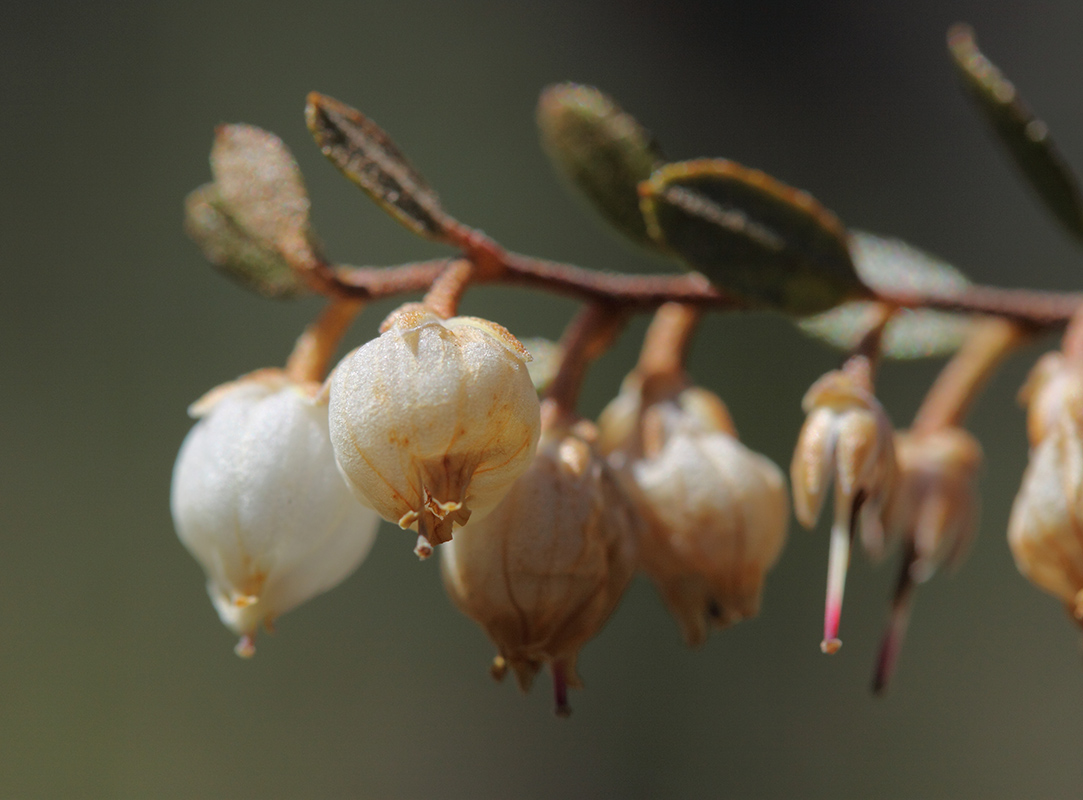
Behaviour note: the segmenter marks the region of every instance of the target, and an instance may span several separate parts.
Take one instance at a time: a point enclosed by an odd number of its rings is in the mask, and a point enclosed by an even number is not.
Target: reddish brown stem
[[[447,263],[446,267],[433,282],[423,301],[426,306],[437,315],[445,319],[455,316],[462,297],[477,272],[473,262],[466,259],[457,259]]]
[[[678,303],[666,303],[658,309],[647,331],[636,368],[637,373],[643,378],[652,377],[666,378],[683,376],[688,353],[702,313],[696,306]]]
[[[332,299],[316,319],[304,331],[298,339],[284,369],[288,377],[299,382],[322,381],[326,375],[330,361],[337,349],[342,337],[364,305],[363,301],[355,299]]]
[[[1062,339],[1062,350],[1066,358],[1071,362],[1078,364],[1083,364],[1083,305],[1071,318]]]
[[[856,348],[841,369],[854,378],[858,385],[870,392],[874,392],[875,373],[878,366],[884,328],[897,309],[887,304],[877,304],[877,317]]]
[[[1004,319],[990,318],[978,323],[962,347],[943,369],[930,389],[916,415],[910,430],[915,433],[924,433],[961,424],[974,401],[1004,359],[1026,339],[1026,331],[1017,324]]]
[[[596,303],[588,306],[568,325],[561,340],[563,355],[559,369],[546,394],[549,406],[555,408],[559,414],[569,416],[574,415],[581,387],[590,363],[599,357],[613,344],[627,322],[627,314],[617,306],[607,303]]]

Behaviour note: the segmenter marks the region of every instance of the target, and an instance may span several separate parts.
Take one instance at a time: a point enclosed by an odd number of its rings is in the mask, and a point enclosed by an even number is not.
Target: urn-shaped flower
[[[719,397],[701,388],[674,386],[661,392],[644,391],[643,381],[633,373],[599,419],[600,440],[612,464],[618,469],[648,526],[641,543],[640,565],[653,580],[691,647],[703,644],[711,627],[720,628],[758,614],[765,574],[776,562],[784,543],[789,514],[783,472],[767,458],[748,449],[737,438],[728,412]]]
[[[319,386],[294,383],[270,369],[216,389],[192,406],[192,414],[201,418],[186,437],[177,458],[172,481],[171,506],[178,537],[206,571],[208,593],[224,625],[242,636],[236,652],[247,657],[254,652],[253,637],[260,623],[270,626],[278,616],[338,584],[357,568],[370,549],[379,520],[375,512],[358,504],[337,471],[329,437],[326,404],[313,398]]]
[[[592,444],[593,426],[582,421],[575,425],[558,420],[546,426],[530,468],[516,481],[500,504],[482,519],[468,522],[443,549],[442,568],[447,592],[462,611],[481,625],[499,650],[493,673],[498,679],[509,665],[525,691],[542,665],[548,665],[553,675],[558,713],[567,713],[566,686],[580,686],[575,664],[580,648],[598,632],[618,603],[634,571],[638,528],[635,515],[616,481]]]
[[[1008,539],[1018,568],[1034,584],[1060,599],[1077,619],[1083,621],[1083,511],[1083,371],[1059,353],[1045,355],[1035,367],[1020,397],[1028,405],[1028,425],[1032,446],[1029,462],[1009,520]]]
[[[384,518],[419,533],[417,554],[427,557],[432,546],[450,540],[454,526],[463,526],[472,514],[483,514],[497,504],[531,462],[540,431],[539,402],[526,368],[529,355],[509,332],[495,323],[470,317],[440,318],[421,306],[408,306],[391,315],[381,335],[347,356],[334,370],[330,390],[330,430],[336,458],[351,488]]]
[[[834,654],[841,645],[838,634],[845,582],[855,522],[860,523],[861,540],[867,553],[875,558],[882,556],[886,545],[882,516],[893,486],[897,469],[892,424],[873,393],[845,370],[837,370],[824,375],[811,386],[801,403],[807,415],[798,440],[791,466],[791,479],[796,518],[807,528],[815,525],[830,487],[834,483],[834,517],[832,525],[822,651]]]

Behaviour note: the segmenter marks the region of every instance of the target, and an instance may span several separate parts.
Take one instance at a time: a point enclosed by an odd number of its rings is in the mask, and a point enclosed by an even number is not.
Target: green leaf
[[[410,164],[385,132],[360,112],[328,96],[313,92],[308,97],[305,112],[306,123],[322,152],[343,174],[362,189],[382,208],[403,225],[420,236],[440,242],[447,242],[447,231],[457,223],[441,208],[437,194]]]
[[[210,262],[230,278],[263,296],[275,298],[290,298],[306,293],[307,287],[280,252],[253,235],[230,216],[219,194],[218,185],[211,183],[200,187],[189,194],[185,202],[185,230]]]
[[[605,94],[592,87],[571,83],[549,86],[541,95],[537,109],[537,120],[543,148],[559,173],[571,186],[580,191],[606,220],[638,244],[657,250],[657,244],[649,235],[640,208],[637,188],[663,160],[658,145],[649,132]]]
[[[867,285],[886,294],[918,292],[932,294],[946,294],[966,287],[971,282],[954,267],[901,241],[854,230],[851,237],[851,253],[859,275]],[[923,309],[898,311],[885,327],[881,347],[882,356],[897,359],[913,359],[949,355],[961,346],[972,328],[973,320],[969,315]],[[853,350],[880,318],[880,312],[872,301],[855,301],[798,322],[802,331],[843,350]]]
[[[1047,126],[1032,113],[1010,81],[978,49],[971,29],[964,25],[956,25],[949,30],[948,39],[949,50],[964,85],[999,138],[1047,207],[1070,233],[1078,239],[1083,239],[1083,201],[1076,176],[1050,138]]]
[[[641,207],[651,236],[717,285],[745,298],[751,303],[798,315],[820,312],[852,299],[869,295],[854,269],[847,243],[847,233],[837,218],[806,193],[787,186],[761,172],[724,159],[671,163],[656,170],[649,180],[640,185]]]
[[[278,137],[255,126],[240,124],[218,126],[211,154],[211,166],[221,203],[234,222],[266,247],[278,250],[286,260],[303,268],[321,260],[313,245],[309,221],[310,203],[301,173],[290,151]]]

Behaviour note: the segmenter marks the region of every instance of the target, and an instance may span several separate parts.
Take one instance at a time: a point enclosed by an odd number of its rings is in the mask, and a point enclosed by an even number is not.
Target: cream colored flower
[[[806,393],[802,403],[807,416],[798,441],[791,466],[791,479],[796,517],[808,529],[815,525],[830,485],[835,485],[834,512],[831,536],[823,650],[832,654],[842,645],[837,635],[854,526],[859,522],[862,542],[867,552],[874,557],[882,556],[886,545],[881,519],[895,476],[896,466],[891,422],[875,397],[844,371],[835,371],[822,376]]]
[[[261,622],[270,626],[278,616],[338,584],[356,569],[370,549],[379,520],[375,513],[357,503],[337,471],[329,437],[326,404],[312,399],[318,386],[294,384],[275,371],[264,371],[212,391],[191,408],[193,415],[201,418],[185,439],[175,464],[170,504],[179,538],[207,572],[207,591],[224,624],[242,637],[236,652],[244,657],[254,653],[253,636]]]
[[[417,553],[425,558],[433,546],[450,540],[454,525],[463,526],[473,513],[482,514],[496,505],[533,457],[540,429],[539,403],[525,365],[530,356],[512,335],[495,323],[466,316],[443,320],[420,306],[407,306],[389,319],[382,334],[346,357],[334,371],[330,388],[330,430],[336,458],[352,490],[384,518],[419,533]]]
[[[575,668],[579,649],[598,632],[616,606],[633,574],[638,530],[636,517],[611,473],[592,447],[593,427],[583,421],[574,426],[558,422],[543,431],[535,458],[497,507],[482,519],[469,521],[443,549],[442,568],[447,591],[461,610],[481,625],[499,650],[493,672],[498,679],[509,664],[525,691],[542,665],[548,665],[553,674],[558,713],[567,713],[566,686],[581,686]]]
[[[1034,584],[1060,599],[1077,619],[1083,620],[1083,430],[1077,417],[1069,413],[1062,413],[1053,420],[1047,419],[1042,429],[1044,436],[1032,450],[1019,493],[1014,502],[1008,526],[1008,540],[1018,568]]]
[[[674,386],[647,399],[641,381],[633,373],[599,419],[600,439],[612,463],[629,479],[630,491],[649,527],[641,543],[641,566],[656,584],[690,647],[704,643],[710,626],[722,628],[758,613],[765,573],[773,566],[783,548],[788,520],[788,503],[782,473],[774,463],[738,442],[728,411],[718,397],[701,388]]]

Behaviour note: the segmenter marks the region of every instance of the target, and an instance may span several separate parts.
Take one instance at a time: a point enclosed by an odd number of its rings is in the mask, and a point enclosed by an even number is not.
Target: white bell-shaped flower
[[[425,558],[435,545],[451,540],[453,526],[463,526],[473,513],[481,515],[496,505],[533,460],[540,429],[539,401],[526,367],[529,355],[515,337],[496,323],[464,316],[443,320],[421,305],[400,308],[385,324],[383,333],[346,357],[334,370],[330,391],[330,431],[338,464],[356,494],[388,520],[419,532],[417,554]]]
[[[223,623],[241,636],[236,653],[247,657],[254,652],[253,637],[261,622],[269,627],[278,616],[341,582],[362,562],[372,545],[379,520],[376,513],[358,503],[338,473],[329,438],[326,403],[314,399],[318,385],[293,383],[277,371],[265,370],[214,390],[192,406],[191,413],[200,419],[184,440],[174,469],[171,497],[172,514],[179,538],[206,571],[208,593]]]

